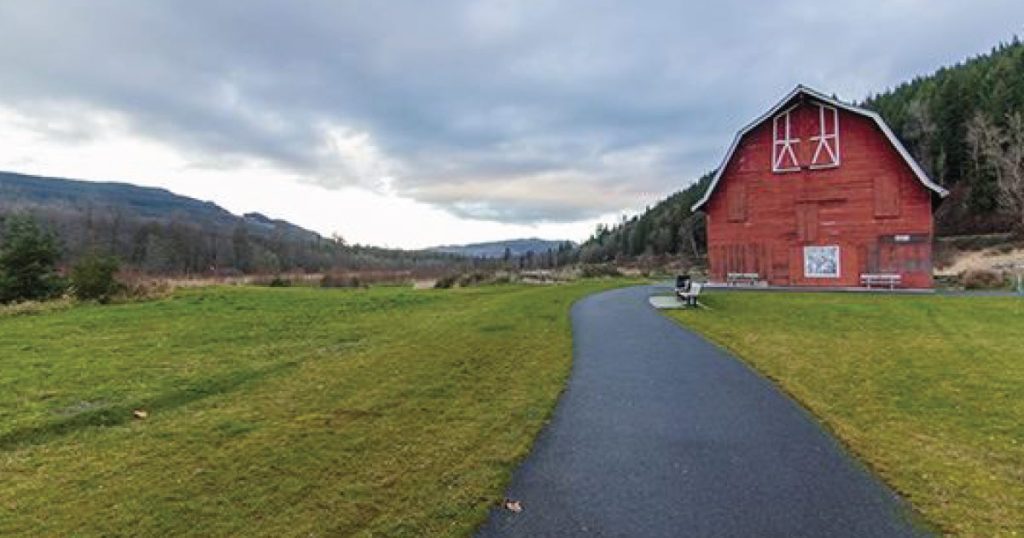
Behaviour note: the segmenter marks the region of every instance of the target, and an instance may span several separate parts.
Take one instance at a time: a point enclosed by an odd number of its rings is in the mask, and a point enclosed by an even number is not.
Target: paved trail
[[[524,511],[518,515],[495,509],[479,535],[490,536],[668,536],[717,537],[806,536],[893,537],[926,535],[906,520],[902,501],[857,463],[795,403],[730,355],[658,314],[646,301],[653,287],[636,287],[601,293],[579,302],[572,311],[576,360],[572,376],[551,423],[539,438],[532,453],[515,474],[507,496],[523,501]]]

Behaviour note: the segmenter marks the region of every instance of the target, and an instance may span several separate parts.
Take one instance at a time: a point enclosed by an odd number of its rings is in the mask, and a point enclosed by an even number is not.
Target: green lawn
[[[622,282],[590,282],[548,287],[503,286],[458,290],[212,288],[182,291],[167,300],[114,306],[85,306],[37,315],[0,317],[0,535],[55,535],[207,536],[465,535],[474,529],[501,495],[515,462],[525,455],[560,393],[572,360],[568,306],[581,296]],[[150,413],[144,421],[131,418],[136,407]]]
[[[739,355],[803,403],[892,486],[905,495],[924,517],[952,535],[987,536],[1024,534],[1024,298],[859,295],[807,293],[710,293],[701,298],[711,309],[672,312],[672,316]]]

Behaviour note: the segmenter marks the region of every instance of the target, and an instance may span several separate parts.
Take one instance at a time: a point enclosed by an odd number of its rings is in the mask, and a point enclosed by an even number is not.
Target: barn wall
[[[827,286],[858,286],[861,273],[901,273],[904,287],[923,288],[932,287],[931,249],[933,228],[930,192],[922,184],[872,120],[840,109],[839,130],[841,165],[837,168],[779,173],[771,172],[772,148],[771,119],[749,132],[739,144],[706,208],[708,219],[709,262],[712,280],[724,281],[728,272],[756,272],[774,285]],[[839,245],[841,274],[838,278],[806,278],[803,273],[803,247],[807,245]]]

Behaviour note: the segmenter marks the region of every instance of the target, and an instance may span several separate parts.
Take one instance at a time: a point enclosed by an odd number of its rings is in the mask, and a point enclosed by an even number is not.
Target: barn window
[[[839,166],[840,162],[838,127],[838,112],[836,108],[818,104],[818,132],[816,136],[811,136],[809,140],[814,150],[809,163],[811,168],[825,168]]]
[[[797,107],[793,107],[776,116],[773,120],[773,139],[772,168],[773,172],[779,172],[796,171],[800,169],[800,165],[796,155],[795,146],[801,140],[794,136],[793,122],[790,113]]]

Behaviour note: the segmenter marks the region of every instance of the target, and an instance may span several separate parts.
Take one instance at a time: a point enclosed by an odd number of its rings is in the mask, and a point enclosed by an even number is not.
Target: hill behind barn
[[[994,173],[973,154],[968,138],[969,124],[978,116],[1004,129],[1011,114],[1024,114],[1024,45],[1016,38],[1011,42],[995,47],[988,53],[939,70],[927,76],[919,77],[867,99],[861,106],[877,111],[886,121],[932,178],[950,190],[952,194],[936,209],[936,232],[943,236],[970,234],[1007,232],[1012,226],[1012,220],[1000,206]]]

